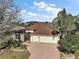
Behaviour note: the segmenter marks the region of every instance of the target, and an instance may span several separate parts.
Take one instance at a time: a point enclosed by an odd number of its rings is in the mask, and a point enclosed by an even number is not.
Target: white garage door
[[[59,39],[58,37],[48,36],[31,36],[31,42],[38,42],[51,43],[57,43]]]

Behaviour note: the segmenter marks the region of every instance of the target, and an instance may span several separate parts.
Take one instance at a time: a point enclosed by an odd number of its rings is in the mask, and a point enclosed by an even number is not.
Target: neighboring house
[[[38,23],[35,23],[27,28],[26,33],[30,33],[30,38],[31,42],[37,42],[50,43],[57,43],[60,38],[59,39],[59,35],[58,32],[48,26],[47,23],[40,22],[36,22]]]
[[[10,30],[11,34],[10,36],[15,40],[20,41],[24,41],[25,39],[25,27],[16,25],[17,26],[15,26]]]

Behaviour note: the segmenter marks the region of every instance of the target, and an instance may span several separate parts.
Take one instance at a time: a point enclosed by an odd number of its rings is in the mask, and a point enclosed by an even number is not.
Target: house
[[[30,33],[30,38],[31,42],[37,42],[50,43],[57,43],[59,39],[59,35],[58,32],[48,26],[47,23],[40,22],[36,22],[38,23],[35,23],[27,28],[26,33]]]
[[[25,39],[25,33],[26,35],[25,31],[25,27],[17,25],[16,25],[11,29],[10,30],[10,34],[11,32],[10,38],[11,36],[14,40],[19,41],[24,41]]]

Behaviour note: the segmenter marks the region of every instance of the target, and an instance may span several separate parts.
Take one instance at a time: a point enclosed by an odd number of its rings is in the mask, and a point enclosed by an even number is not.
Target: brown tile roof
[[[31,30],[35,32],[32,33],[30,34],[41,35],[52,35],[52,32],[54,32],[54,29],[50,28],[46,23],[37,22],[39,23],[35,23],[27,28],[27,30]]]

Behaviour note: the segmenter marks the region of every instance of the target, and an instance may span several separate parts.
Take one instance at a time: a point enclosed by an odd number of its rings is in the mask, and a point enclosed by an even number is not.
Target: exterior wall
[[[21,40],[24,41],[25,34],[21,34]]]
[[[38,42],[51,43],[57,43],[59,39],[59,36],[37,36],[31,35],[30,40],[31,38],[31,42]]]
[[[16,39],[16,33],[13,33],[11,36],[13,39],[18,41],[19,40],[24,41],[24,37],[26,37],[24,35],[26,34],[20,34],[20,39]]]
[[[26,33],[33,33],[35,31],[27,30],[26,29]]]

